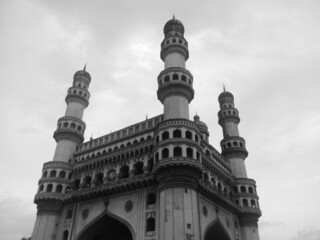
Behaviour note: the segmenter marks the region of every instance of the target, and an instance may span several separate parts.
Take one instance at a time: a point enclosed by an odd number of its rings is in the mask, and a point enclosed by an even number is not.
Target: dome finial
[[[173,20],[175,20],[175,15],[173,13]]]
[[[224,83],[223,86],[223,90],[225,93],[226,89]]]
[[[86,71],[86,67],[87,63],[85,63],[83,70],[84,71]]]

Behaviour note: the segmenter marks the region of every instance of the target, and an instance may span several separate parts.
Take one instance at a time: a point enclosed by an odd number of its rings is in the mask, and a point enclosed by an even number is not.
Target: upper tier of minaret
[[[180,118],[189,119],[189,104],[192,100],[194,96],[193,83],[193,76],[185,67],[185,63],[189,56],[188,43],[184,37],[184,27],[181,21],[177,20],[174,17],[166,23],[164,27],[164,39],[161,44],[161,52],[160,54],[161,58],[164,62],[164,70],[158,75],[158,98],[164,106],[164,120],[169,119]]]

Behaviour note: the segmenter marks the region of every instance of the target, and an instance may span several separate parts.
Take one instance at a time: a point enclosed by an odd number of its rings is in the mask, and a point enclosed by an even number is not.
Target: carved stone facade
[[[211,239],[234,240],[259,240],[257,221],[261,215],[255,181],[247,177],[244,161],[248,154],[244,139],[239,136],[238,125],[240,120],[238,111],[234,106],[234,96],[229,92],[223,91],[219,97],[220,110],[218,114],[219,122],[223,129],[224,138],[221,142],[221,153],[208,143],[209,134],[207,125],[200,120],[199,116],[195,116],[193,120],[189,120],[189,104],[194,97],[193,77],[189,71],[185,69],[185,61],[189,58],[188,43],[184,37],[184,27],[180,21],[174,18],[167,22],[164,28],[165,37],[161,45],[161,58],[165,63],[165,69],[158,75],[158,98],[164,106],[164,113],[160,115],[98,138],[85,142],[83,136],[86,126],[82,119],[84,109],[88,106],[90,94],[88,90],[92,76],[85,69],[75,73],[73,85],[69,90],[66,98],[67,108],[66,115],[58,120],[57,129],[54,134],[57,145],[53,160],[44,164],[38,191],[34,199],[38,209],[37,216],[31,240],[61,239],[66,240],[100,240],[104,239],[117,240],[123,239],[132,240],[207,240]]]

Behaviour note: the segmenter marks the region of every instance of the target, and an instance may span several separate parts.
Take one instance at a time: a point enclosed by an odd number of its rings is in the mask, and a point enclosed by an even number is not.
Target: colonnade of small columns
[[[96,169],[89,173],[83,173],[74,180],[74,184],[73,188],[75,189],[93,187],[99,185],[105,184],[112,181],[115,181],[131,177],[142,174],[147,173],[151,171],[154,163],[153,158],[147,159],[146,155],[143,160],[135,161],[129,161],[131,162],[123,165],[110,166],[100,169]]]
[[[199,151],[198,152],[196,147],[192,147],[184,144],[178,145],[170,144],[163,147],[159,147],[157,151],[155,152],[154,157],[154,158],[156,162],[162,159],[174,157],[186,157],[191,158],[197,160],[201,162],[201,155]]]
[[[200,138],[195,131],[187,129],[182,127],[182,128],[175,129],[177,128],[171,128],[164,130],[158,132],[156,139],[156,143],[169,139],[174,138],[184,138],[192,140],[198,143],[199,143]]]

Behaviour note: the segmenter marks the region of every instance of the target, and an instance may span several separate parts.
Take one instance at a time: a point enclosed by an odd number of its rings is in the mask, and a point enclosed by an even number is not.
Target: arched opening
[[[204,173],[203,176],[205,182],[208,182],[209,178],[208,174],[206,173]]]
[[[60,171],[59,176],[59,178],[65,178],[66,173],[64,172],[66,171]]]
[[[129,228],[123,223],[107,215],[105,215],[99,219],[89,226],[84,232],[79,235],[81,236],[76,239],[79,240],[103,240],[107,239],[118,240],[131,240],[133,239],[132,234]]]
[[[249,193],[253,193],[253,188],[251,187],[248,188],[249,192]]]
[[[179,79],[179,75],[177,74],[173,74],[173,80],[178,80]]]
[[[52,192],[53,185],[52,184],[48,184],[46,190],[46,192]]]
[[[164,158],[168,158],[169,156],[169,152],[168,148],[164,148],[162,151],[162,160]]]
[[[50,173],[50,177],[56,177],[56,170],[52,170]]]
[[[181,130],[177,129],[173,131],[173,138],[181,138]]]
[[[138,161],[138,162],[134,164],[134,175],[144,174],[143,173],[143,163],[140,161]]]
[[[148,161],[147,168],[149,172],[151,172],[153,168],[154,164],[154,159],[152,158],[151,157]]]
[[[155,219],[153,217],[149,217],[147,220],[147,224],[146,229],[147,232],[154,231],[155,231]]]
[[[164,77],[164,81],[165,83],[170,81],[170,77],[171,76],[167,75]]]
[[[191,148],[187,148],[187,157],[192,158],[193,158],[193,149]]]
[[[182,81],[186,82],[186,76],[184,75],[182,75],[181,78]],[[180,39],[179,42],[181,41]]]
[[[44,188],[43,184],[42,186],[41,184],[38,191],[38,193],[42,193]]]
[[[120,172],[119,179],[121,179],[128,178],[129,176],[129,167],[126,165],[125,165],[120,168]]]
[[[63,238],[61,239],[65,240],[68,240],[68,236],[69,234],[68,230],[65,230],[63,233]]]
[[[196,154],[196,158],[199,162],[200,158],[200,154],[197,150]]]
[[[227,232],[224,228],[222,224],[218,221],[217,221],[208,227],[206,231],[204,240],[210,240],[214,239],[225,240],[230,240],[230,238]]]
[[[251,207],[256,207],[255,199],[254,201],[253,199],[249,202],[251,203]]]
[[[75,123],[71,123],[70,127],[73,129],[76,129],[76,124]]]
[[[42,178],[43,176],[43,178],[47,177],[47,173],[48,175],[47,171],[44,171],[43,174]]]
[[[163,140],[169,139],[169,132],[166,131],[162,133],[162,140],[165,141]]]
[[[62,188],[63,188],[61,184],[59,184],[58,186],[57,184],[56,191],[58,193],[62,193]]]
[[[243,199],[242,202],[244,207],[248,207],[249,205],[248,204],[248,200],[247,199]]]
[[[80,185],[80,179],[75,179],[73,183],[73,187],[75,190],[79,189]]]
[[[246,188],[243,186],[241,186],[240,189],[241,193],[246,193]]]
[[[100,172],[96,175],[96,186],[99,186],[103,184],[103,174],[104,173]]]
[[[156,203],[156,197],[155,193],[150,193],[147,197],[147,205],[152,205]]]
[[[115,169],[110,169],[112,170],[109,170],[107,174],[108,180],[108,181],[112,181],[115,180],[116,176],[116,172]]]
[[[84,180],[84,184],[83,187],[86,188],[90,188],[91,187],[91,183],[92,177],[88,175],[89,176],[86,176]]]
[[[193,140],[192,139],[192,132],[188,131],[186,131],[185,134],[187,139]]]
[[[182,156],[182,148],[178,146],[174,148],[174,157],[177,157]]]

